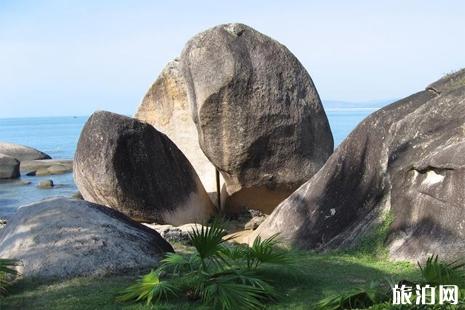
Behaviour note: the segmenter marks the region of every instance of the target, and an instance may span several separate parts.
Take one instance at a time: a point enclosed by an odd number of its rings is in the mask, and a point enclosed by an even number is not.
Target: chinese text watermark
[[[454,285],[439,285],[438,289],[429,285],[422,286],[418,285],[414,287],[406,285],[396,285],[392,289],[392,303],[395,305],[405,305],[414,304],[418,305],[453,304],[458,304],[458,286]]]

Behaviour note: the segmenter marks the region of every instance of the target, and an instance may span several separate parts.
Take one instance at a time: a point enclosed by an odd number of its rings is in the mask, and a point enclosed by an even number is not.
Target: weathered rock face
[[[308,73],[293,54],[283,45],[245,25],[239,24],[228,24],[218,26],[199,34],[188,42],[181,56],[181,65],[188,90],[188,96],[199,135],[200,146],[206,155],[222,174],[225,180],[227,192],[230,196],[226,202],[226,208],[246,207],[270,211],[290,193],[316,173],[333,151],[333,140],[328,122],[317,92]]]
[[[135,118],[147,122],[168,136],[184,154],[192,165],[199,176],[207,192],[212,196],[215,196],[209,193],[216,193],[216,183],[215,168],[209,161],[204,154],[199,145],[197,130],[192,118],[192,114],[189,102],[187,96],[187,87],[179,67],[179,61],[175,60],[168,63],[157,79],[148,91],[144,98],[135,115]],[[217,199],[212,199],[214,203]]]
[[[322,249],[354,246],[362,236],[370,233],[375,224],[380,222],[385,212],[390,212],[394,218],[387,241],[391,257],[397,259],[420,260],[433,253],[450,260],[462,255],[465,246],[465,71],[462,70],[431,85],[425,90],[399,101],[376,112],[363,121],[338,148],[321,170],[310,180],[284,201],[258,229],[253,236],[261,235],[265,237],[279,232],[283,240],[303,248]]]
[[[0,154],[0,179],[14,179],[19,177],[20,176],[20,172],[19,168],[20,166],[20,162],[16,159],[12,157],[2,154]]]
[[[142,270],[155,267],[165,252],[173,251],[172,247],[156,232],[131,220],[122,214],[109,208],[80,200],[74,200],[60,198],[49,200],[19,208],[17,212],[0,232],[0,258],[15,258],[22,261],[21,273],[24,277],[51,278],[58,279],[86,276],[98,276],[117,273],[124,273],[131,270]]]
[[[148,124],[131,118],[108,112],[96,112],[88,120],[82,131],[78,144],[74,162],[74,179],[78,188],[85,200],[108,206],[124,213],[135,220],[147,222],[167,223],[177,225],[194,222],[201,222],[207,220],[213,211],[213,207],[198,177],[189,162],[178,148],[164,135]]]
[[[52,157],[44,153],[33,148],[21,145],[5,142],[0,142],[0,153],[10,156],[15,158],[21,162],[26,160],[30,160],[49,159]]]

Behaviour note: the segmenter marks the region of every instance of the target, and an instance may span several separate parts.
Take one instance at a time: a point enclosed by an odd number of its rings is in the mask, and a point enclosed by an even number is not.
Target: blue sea
[[[49,154],[53,159],[72,159],[74,154],[81,130],[88,117],[45,117],[43,118],[16,118],[0,119],[0,140],[30,146]],[[21,185],[14,181],[0,181],[0,218],[7,218],[12,215],[19,206],[55,196],[70,196],[78,191],[73,181],[72,173],[68,174],[40,177],[34,177],[22,176],[22,179],[32,183],[28,185]],[[357,124],[376,109],[366,108],[368,109],[326,110],[333,134],[336,147],[355,128]],[[56,185],[53,189],[39,189],[35,186],[43,179],[52,179]]]

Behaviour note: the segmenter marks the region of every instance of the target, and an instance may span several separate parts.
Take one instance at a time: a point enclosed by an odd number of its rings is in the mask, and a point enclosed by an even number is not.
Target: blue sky
[[[165,64],[180,53],[186,41],[195,34],[217,24],[232,22],[241,22],[247,24],[285,44],[300,60],[310,73],[322,98],[347,101],[365,101],[403,97],[421,89],[442,75],[465,66],[465,1],[405,0],[373,1],[224,1],[125,1],[111,0],[52,1],[0,0],[0,117],[76,115],[88,115],[98,108],[126,114],[133,114],[143,95]]]

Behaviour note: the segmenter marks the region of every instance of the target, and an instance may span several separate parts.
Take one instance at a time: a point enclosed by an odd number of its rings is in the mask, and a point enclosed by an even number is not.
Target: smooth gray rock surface
[[[20,177],[20,162],[16,159],[10,156],[4,154],[0,154],[0,179],[15,179]]]
[[[323,250],[356,246],[361,238],[371,233],[376,225],[383,221],[384,216],[389,212],[394,219],[386,242],[392,259],[424,260],[428,255],[439,254],[442,259],[453,260],[462,256],[465,249],[465,70],[461,70],[430,85],[424,90],[390,105],[372,114],[359,125],[338,148],[319,172],[281,204],[274,211],[252,236],[251,241],[258,235],[265,237],[278,232],[284,241],[302,248]]]
[[[33,148],[17,144],[5,142],[0,142],[0,153],[10,156],[15,158],[21,162],[27,160],[51,159],[50,156],[40,151]]]
[[[197,35],[187,43],[180,57],[181,66],[188,90],[188,97],[192,107],[193,118],[198,130],[200,146],[210,161],[214,164],[224,177],[229,198],[225,201],[227,210],[249,208],[259,209],[269,212],[281,201],[315,174],[323,165],[333,150],[333,140],[330,128],[318,94],[309,74],[293,54],[282,44],[243,24],[227,24],[214,27]]]
[[[187,159],[170,139],[150,125],[135,119],[109,112],[101,111],[93,114],[83,128],[78,144],[74,162],[74,179],[78,188],[85,200],[108,206],[122,212],[137,221],[163,223],[178,225],[195,222],[202,222],[208,220],[213,211],[213,206],[196,173]]]
[[[15,215],[9,219],[8,223],[0,232],[0,258],[18,258],[22,261],[21,272],[24,277],[46,279],[61,279],[85,276],[100,276],[110,274],[125,274],[132,271],[145,270],[155,267],[164,253],[173,251],[172,247],[154,231],[133,221],[122,214],[109,208],[80,200],[76,200],[61,198],[55,198],[19,208]]]

